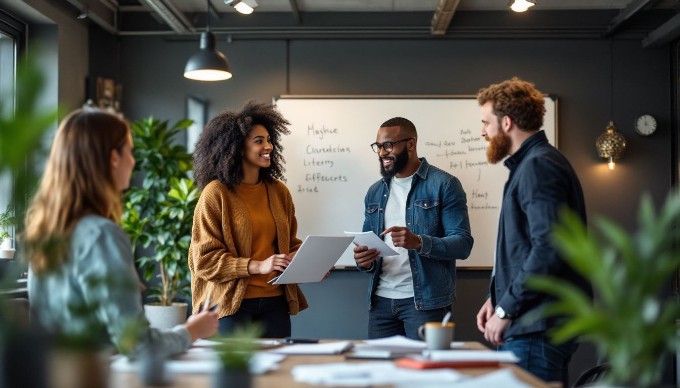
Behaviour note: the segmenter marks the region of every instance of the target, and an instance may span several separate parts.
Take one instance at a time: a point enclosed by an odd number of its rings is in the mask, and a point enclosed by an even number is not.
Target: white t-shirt
[[[391,256],[383,257],[379,283],[376,291],[376,295],[387,298],[394,299],[400,299],[414,297],[413,282],[411,268],[409,263],[408,250],[402,247],[395,247],[392,242],[391,233],[388,233],[385,237],[385,243],[391,248],[398,252],[399,256]],[[405,178],[392,177],[390,185],[390,194],[386,205],[385,214],[385,229],[394,226],[406,226],[405,215],[407,197],[411,187],[413,175],[410,176]]]

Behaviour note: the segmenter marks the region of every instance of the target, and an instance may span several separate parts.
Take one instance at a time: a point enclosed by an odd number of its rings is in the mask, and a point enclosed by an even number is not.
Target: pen
[[[211,295],[214,288],[210,284],[209,287],[207,294],[202,311],[206,311],[209,310],[210,304]]]

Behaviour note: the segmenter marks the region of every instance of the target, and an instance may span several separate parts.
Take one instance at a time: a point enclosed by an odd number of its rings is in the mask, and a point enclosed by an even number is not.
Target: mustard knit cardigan
[[[246,207],[237,194],[215,179],[207,185],[202,192],[194,213],[192,236],[188,259],[191,275],[193,314],[198,312],[206,298],[208,290],[212,287],[211,304],[220,303],[216,311],[219,317],[232,315],[238,311],[249,281],[248,264],[251,259],[252,225]],[[282,182],[276,181],[272,183],[264,182],[269,198],[269,206],[275,222],[277,234],[277,253],[291,253],[298,250],[302,242],[297,236],[297,223],[292,198],[288,190]],[[309,306],[297,283],[282,286],[289,305],[289,311],[292,316]]]

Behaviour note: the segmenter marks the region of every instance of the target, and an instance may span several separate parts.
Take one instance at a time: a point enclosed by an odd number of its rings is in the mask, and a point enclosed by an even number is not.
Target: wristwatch
[[[495,311],[496,316],[501,319],[509,319],[511,318],[509,314],[506,313],[504,309],[500,306],[496,306]]]

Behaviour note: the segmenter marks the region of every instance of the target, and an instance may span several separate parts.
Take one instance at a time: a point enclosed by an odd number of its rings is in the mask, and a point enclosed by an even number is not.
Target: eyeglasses
[[[375,153],[379,153],[379,152],[381,148],[385,150],[387,152],[391,152],[395,144],[396,144],[407,141],[412,139],[416,139],[414,137],[410,137],[408,138],[396,141],[390,141],[382,143],[375,143],[371,144],[371,148]]]

